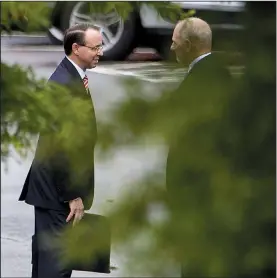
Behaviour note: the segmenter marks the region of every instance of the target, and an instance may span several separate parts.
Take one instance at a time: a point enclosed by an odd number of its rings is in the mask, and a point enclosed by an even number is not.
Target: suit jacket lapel
[[[77,70],[76,69],[69,60],[65,57],[62,62],[62,63],[64,66],[73,77],[77,79],[77,78],[81,80],[82,80]]]
[[[76,69],[69,60],[65,57],[62,62],[63,66],[64,66],[72,77],[73,79],[76,83],[81,85],[86,95],[88,94],[88,93],[85,87],[82,79],[80,75]]]
[[[75,80],[78,85],[79,88],[79,83],[83,90],[84,94],[82,94],[82,98],[89,99],[91,103],[92,107],[92,112],[95,119],[95,112],[93,103],[89,89],[88,88],[88,92],[85,87],[82,79],[80,75],[76,69],[69,60],[65,57],[62,62],[63,65],[67,70],[72,77],[74,82]]]

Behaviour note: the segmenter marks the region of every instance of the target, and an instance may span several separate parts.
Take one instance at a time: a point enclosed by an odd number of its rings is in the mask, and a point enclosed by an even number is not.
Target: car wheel
[[[52,45],[63,45],[63,34],[60,30],[55,27],[51,27],[51,28],[47,30],[47,35]]]
[[[79,23],[87,23],[89,22],[101,28],[103,39],[103,50],[104,54],[102,60],[122,60],[126,58],[132,51],[136,46],[136,33],[138,26],[136,13],[131,13],[128,19],[124,20],[118,15],[116,11],[113,11],[107,14],[100,14],[98,13],[88,14],[89,7],[88,6],[88,2],[68,2],[64,7],[61,18],[60,25],[62,31],[64,32],[69,27]]]

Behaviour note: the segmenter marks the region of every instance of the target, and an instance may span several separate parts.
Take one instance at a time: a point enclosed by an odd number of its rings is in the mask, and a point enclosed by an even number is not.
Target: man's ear
[[[186,38],[185,43],[186,52],[190,52],[192,47],[191,41],[187,39]]]
[[[75,43],[73,43],[72,46],[72,51],[77,57],[79,54],[79,48],[77,44]]]

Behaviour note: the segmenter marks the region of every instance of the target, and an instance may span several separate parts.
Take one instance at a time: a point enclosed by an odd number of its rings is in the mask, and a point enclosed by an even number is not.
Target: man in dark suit
[[[175,51],[177,61],[188,68],[187,75],[173,94],[170,99],[170,106],[175,108],[172,111],[175,121],[176,133],[172,135],[172,140],[169,145],[169,151],[167,159],[166,172],[166,183],[169,200],[169,204],[173,214],[174,219],[180,223],[183,221],[191,221],[182,218],[182,212],[185,208],[183,197],[187,192],[186,187],[198,185],[199,179],[204,179],[202,183],[207,185],[208,179],[205,183],[205,174],[208,169],[204,169],[195,172],[194,164],[197,159],[205,159],[204,155],[195,150],[195,154],[194,159],[189,158],[191,147],[188,142],[198,140],[200,144],[205,143],[206,114],[209,118],[211,110],[216,107],[217,103],[224,101],[224,97],[230,88],[231,76],[224,62],[223,55],[216,53],[212,53],[212,32],[210,26],[204,21],[198,18],[189,18],[179,22],[176,26],[173,33],[171,50]],[[200,120],[193,126],[193,130],[188,124],[188,119],[192,116]],[[185,277],[185,268],[182,268],[182,276]],[[178,248],[183,245],[178,242]]]
[[[72,143],[71,149],[79,149],[74,153],[79,156],[74,158],[78,161],[85,161],[84,165],[84,169],[77,174],[70,166],[72,164],[69,156],[63,148],[56,148],[53,155],[42,158],[41,153],[51,153],[50,149],[56,147],[52,144],[49,148],[49,137],[55,143],[55,132],[48,134],[40,134],[35,156],[28,174],[21,194],[19,200],[34,206],[35,214],[35,231],[32,241],[32,278],[50,278],[71,277],[72,269],[66,269],[59,264],[58,251],[54,251],[50,248],[46,246],[45,241],[41,239],[42,235],[46,233],[51,236],[58,237],[61,231],[69,225],[74,225],[81,220],[84,214],[84,210],[88,210],[92,206],[94,191],[94,148],[97,136],[96,121],[93,105],[88,87],[88,80],[85,73],[86,69],[90,69],[96,67],[99,57],[103,55],[102,48],[102,36],[98,27],[92,26],[88,24],[80,24],[70,28],[65,32],[64,41],[64,48],[66,57],[62,60],[48,81],[53,82],[66,86],[72,94],[72,101],[74,101],[74,97],[82,99],[88,102],[90,107],[86,129],[90,132],[89,138],[81,135],[78,137],[78,131],[81,127],[76,125],[76,134],[70,134],[72,138],[68,138]],[[60,107],[60,109],[66,109],[66,107]]]

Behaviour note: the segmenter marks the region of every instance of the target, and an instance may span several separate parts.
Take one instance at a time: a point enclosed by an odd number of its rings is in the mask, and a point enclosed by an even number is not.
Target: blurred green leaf
[[[159,277],[171,272],[168,265],[184,262],[187,276],[204,277],[272,277],[275,272],[276,210],[275,204],[276,188],[276,63],[275,3],[247,2],[247,11],[242,18],[246,28],[238,44],[243,50],[245,71],[226,95],[219,95],[207,88],[202,92],[184,93],[185,102],[179,102],[171,98],[171,88],[146,93],[142,85],[134,81],[125,84],[126,98],[118,103],[109,113],[104,121],[99,121],[99,145],[100,155],[112,160],[112,155],[119,148],[147,147],[156,144],[170,144],[176,133],[182,132],[183,151],[178,153],[180,160],[175,166],[176,174],[181,168],[183,177],[189,185],[179,189],[174,196],[173,206],[168,206],[168,194],[165,189],[164,170],[156,165],[141,177],[128,183],[129,190],[120,196],[116,206],[109,210],[113,231],[113,243],[129,253],[126,264],[131,270],[140,269]],[[46,80],[36,80],[32,69],[24,70],[18,66],[9,66],[1,63],[1,160],[9,156],[10,146],[14,146],[22,155],[33,146],[34,137],[40,132],[49,133],[57,130],[54,144],[49,137],[49,148],[54,153],[58,147],[63,148],[71,159],[76,179],[83,175],[85,161],[91,154],[81,158],[76,154],[92,133],[87,128],[89,105],[80,99],[73,97],[68,89],[54,84],[46,84]],[[133,4],[129,2],[92,2],[94,11],[111,11],[115,8],[124,19],[132,10],[134,6],[146,4],[156,8],[161,16],[176,21],[182,13],[178,7],[167,2],[141,2]],[[36,14],[26,3],[5,2],[4,9],[12,11],[11,17],[17,19],[25,15],[30,20],[34,16],[33,25],[37,24],[43,11],[41,7]],[[79,239],[69,232],[65,242],[73,254]],[[86,260],[98,245],[93,241],[79,256],[80,260]],[[74,133],[72,122],[79,123],[78,139],[72,148]],[[0,23],[9,24],[9,13],[4,13],[2,7],[3,16]],[[90,227],[82,227],[87,232]],[[67,107],[67,112],[60,108]]]
[[[51,9],[48,4],[48,2],[22,2],[6,1],[1,2],[1,20],[2,30],[5,29],[10,32],[12,26],[15,26],[22,31],[29,32],[38,31],[49,26],[49,22]]]

